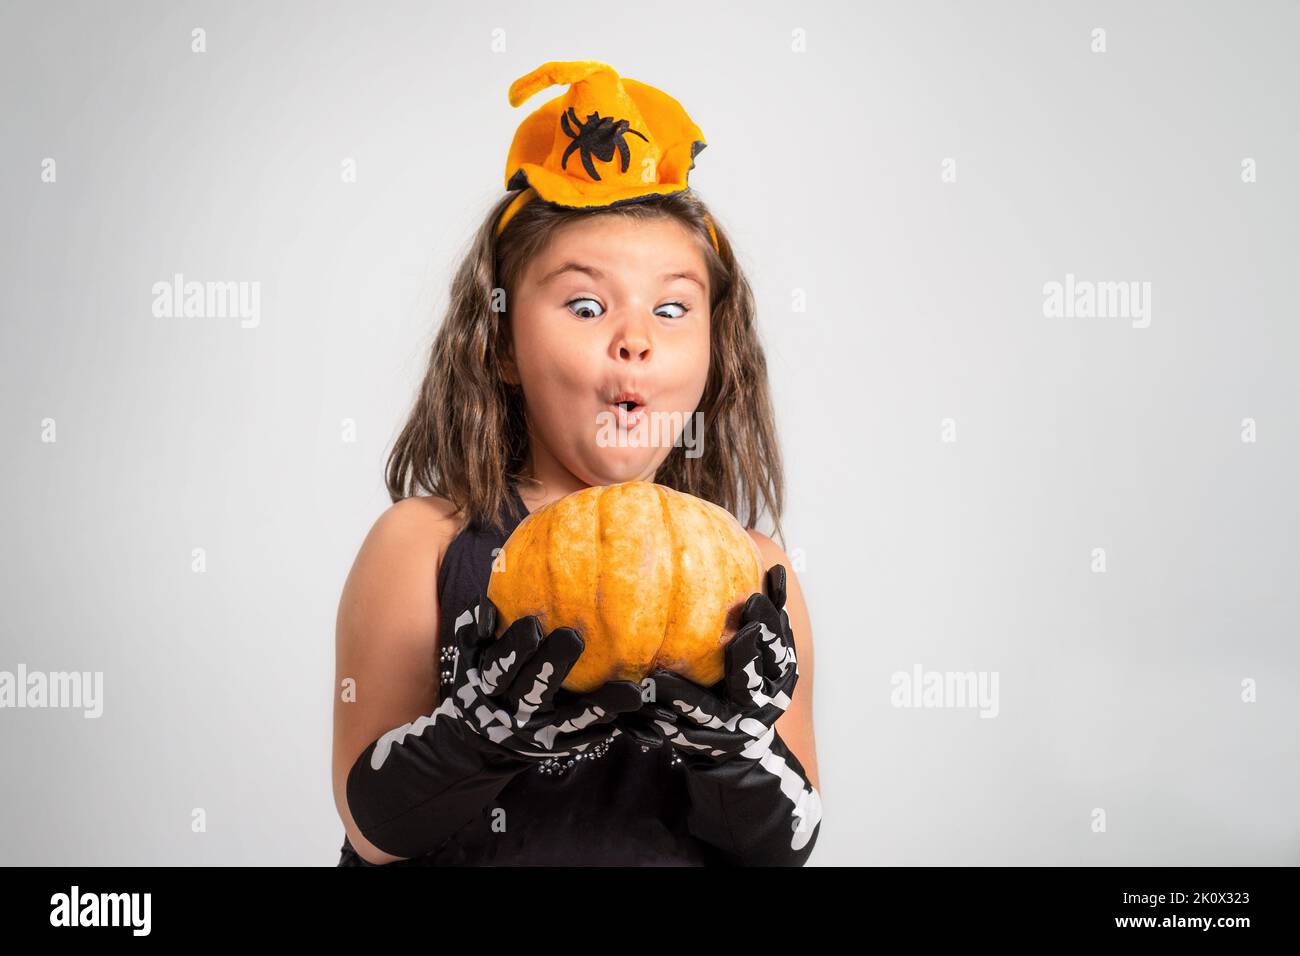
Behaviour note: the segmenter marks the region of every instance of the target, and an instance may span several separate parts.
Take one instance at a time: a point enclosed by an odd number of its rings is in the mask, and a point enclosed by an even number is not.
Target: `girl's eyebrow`
[[[568,272],[576,272],[584,274],[595,280],[602,280],[605,276],[601,271],[591,266],[575,262],[566,262],[540,279],[537,285],[542,286],[561,275]],[[703,291],[706,287],[704,283],[693,271],[686,271],[666,273],[662,276],[662,280],[684,279],[696,283]]]
[[[560,275],[571,271],[583,273],[595,280],[604,279],[604,274],[591,266],[575,262],[567,262],[556,269],[547,274],[537,282],[539,286],[544,285]]]
[[[699,286],[702,291],[706,288],[704,282],[692,271],[684,271],[682,272],[670,273],[663,276],[664,280],[677,279],[683,279],[694,282]]]

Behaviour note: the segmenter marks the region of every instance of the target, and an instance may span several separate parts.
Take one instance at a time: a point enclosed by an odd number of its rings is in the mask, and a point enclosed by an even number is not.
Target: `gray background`
[[[334,622],[340,589],[364,534],[387,504],[381,466],[413,400],[454,261],[502,184],[505,153],[517,123],[560,88],[511,109],[508,84],[548,59],[600,59],[679,98],[709,138],[691,180],[731,233],[756,289],[788,468],[787,550],[798,554],[816,639],[816,730],[826,817],[812,864],[1235,864],[1300,862],[1297,652],[1298,242],[1297,6],[1279,3],[697,3],[689,5],[554,3],[4,3],[0,17],[3,471],[0,669],[103,671],[105,711],[97,721],[68,710],[0,710],[0,860],[6,863],[335,864],[343,833],[329,791]],[[1000,673],[1000,715],[891,707],[891,673],[923,668]],[[151,285],[178,272],[196,280],[261,282],[261,326],[246,330],[236,318],[154,318]],[[1152,282],[1152,321],[1043,317],[1043,284],[1065,278]],[[358,183],[339,182],[343,158],[357,159]],[[193,27],[207,29],[207,53],[189,52]],[[57,184],[40,182],[43,158],[57,160]],[[1242,158],[1257,160],[1258,182],[1241,182]],[[194,547],[207,549],[207,573],[190,571]],[[57,420],[57,443],[40,441],[42,419]],[[1093,28],[1106,29],[1107,53],[1090,52]],[[956,158],[957,182],[940,182],[943,158]],[[193,807],[207,811],[207,832],[190,832]],[[1258,442],[1240,441],[1245,417],[1258,422]],[[1092,832],[1092,808],[1106,809],[1107,833]],[[1095,547],[1106,548],[1107,573],[1089,569]],[[1240,700],[1245,678],[1258,681],[1257,703]],[[940,441],[942,419],[957,422],[957,442]],[[340,420],[356,420],[357,441],[341,441]]]

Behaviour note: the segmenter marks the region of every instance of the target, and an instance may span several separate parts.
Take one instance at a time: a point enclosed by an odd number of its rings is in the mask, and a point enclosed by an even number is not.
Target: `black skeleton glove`
[[[786,569],[777,563],[766,574],[767,594],[753,593],[743,608],[741,627],[726,649],[726,676],[708,690],[671,671],[659,669],[648,675],[654,687],[654,700],[623,722],[636,739],[649,743],[651,723],[661,731],[682,758],[692,805],[687,818],[689,831],[719,849],[730,864],[802,866],[813,850],[822,814],[821,797],[773,725],[790,704],[798,676],[794,639],[785,609]]]
[[[498,640],[494,639],[498,611],[486,595],[457,619],[454,646],[443,650],[443,693],[440,705],[430,714],[389,731],[365,749],[350,770],[346,786],[347,804],[359,831],[374,845],[389,854],[409,858],[434,851],[492,801],[518,773],[552,757],[572,755],[621,733],[612,722],[620,713],[636,710],[642,704],[641,687],[632,681],[611,681],[588,695],[575,695],[560,686],[585,647],[580,635],[571,628],[558,628],[543,637],[537,617],[529,616],[514,622]]]

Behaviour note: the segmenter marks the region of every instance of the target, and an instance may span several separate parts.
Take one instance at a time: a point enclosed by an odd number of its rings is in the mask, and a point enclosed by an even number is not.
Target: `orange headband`
[[[569,90],[545,103],[520,123],[509,151],[505,175],[506,190],[521,190],[503,212],[495,228],[497,237],[522,206],[535,197],[566,208],[601,208],[686,191],[695,156],[707,146],[702,133],[677,101],[654,87],[620,76],[608,64],[592,61],[552,61],[517,79],[508,90],[511,105],[517,107],[536,93],[554,85],[569,85]],[[718,238],[711,220],[705,216],[715,251],[719,249]]]

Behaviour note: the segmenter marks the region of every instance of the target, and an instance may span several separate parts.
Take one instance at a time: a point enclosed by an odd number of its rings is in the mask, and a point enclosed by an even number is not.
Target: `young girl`
[[[548,63],[511,86],[513,106],[553,84],[571,87],[521,123],[507,160],[507,194],[490,212],[457,274],[417,404],[388,461],[387,482],[393,502],[366,538],[344,588],[338,615],[333,779],[335,799],[346,833],[339,866],[488,864],[803,865],[815,844],[821,813],[812,719],[813,638],[802,594],[783,549],[752,528],[761,500],[781,537],[782,471],[752,295],[725,235],[685,182],[705,139],[675,100],[598,62]],[[661,669],[642,685],[617,680],[585,696],[558,687],[583,648],[581,635],[565,627],[543,635],[535,617],[515,622],[495,641],[496,609],[485,596],[494,555],[525,515],[582,488],[632,480],[655,482],[741,512],[768,570],[764,588],[745,603],[739,632],[726,649],[726,677],[707,689]],[[665,441],[650,438],[665,419],[680,424]],[[692,418],[701,424],[685,442],[681,428]]]

